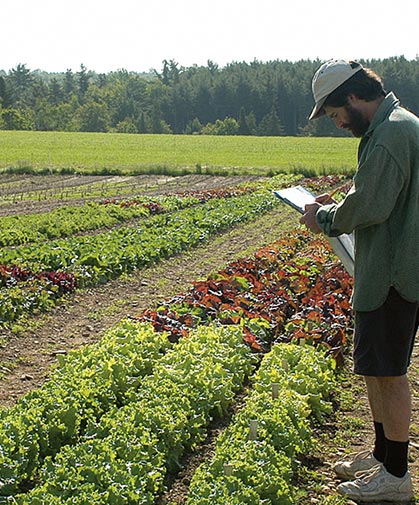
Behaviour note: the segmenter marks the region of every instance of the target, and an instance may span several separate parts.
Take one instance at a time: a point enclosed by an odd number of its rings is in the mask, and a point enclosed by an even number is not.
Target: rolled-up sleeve
[[[325,205],[319,208],[316,214],[316,219],[317,223],[325,235],[330,236],[337,236],[344,232],[336,230],[334,230],[333,227],[334,218],[336,213],[337,206],[336,203],[331,205]]]

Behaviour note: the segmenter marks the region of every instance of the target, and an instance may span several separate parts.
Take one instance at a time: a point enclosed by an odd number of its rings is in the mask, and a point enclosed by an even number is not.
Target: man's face
[[[349,101],[344,107],[334,107],[326,106],[325,109],[326,114],[334,121],[337,127],[349,130],[356,137],[362,137],[368,129],[370,122],[365,116],[361,109],[356,108]]]

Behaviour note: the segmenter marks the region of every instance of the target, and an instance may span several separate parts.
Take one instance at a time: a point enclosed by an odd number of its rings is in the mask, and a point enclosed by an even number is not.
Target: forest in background
[[[322,62],[318,60],[251,62],[234,62],[221,68],[211,60],[204,66],[181,67],[175,60],[163,60],[161,70],[147,74],[132,72],[123,69],[105,74],[98,74],[81,64],[78,71],[67,70],[63,73],[50,73],[30,69],[22,62],[8,72],[0,71],[0,130],[76,131],[91,132],[154,133],[229,135],[289,136],[345,136],[348,132],[337,130],[332,122],[324,118],[308,123],[308,116],[313,105],[311,78]],[[419,59],[411,60],[399,56],[380,60],[361,61],[376,71],[383,79],[386,90],[394,91],[404,106],[419,116]]]

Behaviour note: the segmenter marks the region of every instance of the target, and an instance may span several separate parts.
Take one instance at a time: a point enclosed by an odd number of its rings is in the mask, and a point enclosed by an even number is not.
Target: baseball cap
[[[321,65],[314,75],[312,81],[312,90],[315,102],[315,105],[309,117],[310,120],[317,118],[324,114],[322,107],[328,96],[342,84],[364,67],[360,63],[337,59],[332,59]]]

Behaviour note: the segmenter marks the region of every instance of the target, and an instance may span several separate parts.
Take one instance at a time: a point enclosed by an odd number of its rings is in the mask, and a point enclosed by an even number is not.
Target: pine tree
[[[273,105],[271,112],[265,115],[259,125],[258,131],[259,135],[264,136],[280,136],[284,135],[284,130],[280,121],[278,117],[274,106]]]

